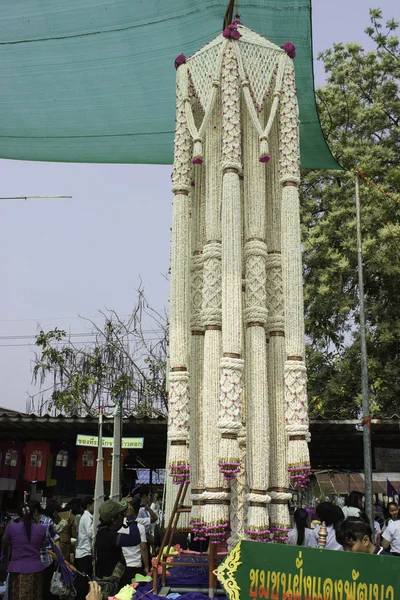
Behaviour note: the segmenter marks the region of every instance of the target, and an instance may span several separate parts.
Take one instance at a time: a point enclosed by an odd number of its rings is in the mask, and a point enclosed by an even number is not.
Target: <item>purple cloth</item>
[[[7,528],[4,537],[5,541],[11,544],[12,557],[8,567],[8,572],[13,573],[35,573],[44,570],[45,566],[42,562],[40,556],[40,548],[42,543],[46,537],[46,530],[45,526],[34,523],[31,524],[31,536],[29,541],[27,537],[24,524],[21,522],[17,523],[10,523]]]
[[[207,557],[200,555],[196,557],[188,557],[183,554],[180,558],[173,559],[177,562],[193,562],[193,567],[181,566],[174,566],[169,569],[170,576],[166,579],[166,585],[179,589],[179,585],[186,588],[192,586],[195,588],[200,587],[208,589],[208,562]],[[152,588],[152,582],[146,582],[139,585],[134,596],[135,600],[161,600],[161,597],[150,592]],[[179,596],[179,600],[209,600],[209,596],[196,592],[189,592]],[[218,596],[218,600],[227,600],[225,596]],[[161,589],[161,576],[159,576],[158,583]],[[220,590],[221,586],[218,582],[217,586]]]

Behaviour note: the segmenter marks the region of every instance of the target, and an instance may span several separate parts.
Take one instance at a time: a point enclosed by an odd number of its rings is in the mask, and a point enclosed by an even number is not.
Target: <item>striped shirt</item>
[[[54,547],[54,543],[59,540],[59,536],[56,531],[53,520],[49,516],[41,515],[39,523],[44,525],[46,528],[46,545],[40,548],[40,557],[43,564],[47,567],[53,563],[54,559],[50,554],[50,551],[53,551]]]

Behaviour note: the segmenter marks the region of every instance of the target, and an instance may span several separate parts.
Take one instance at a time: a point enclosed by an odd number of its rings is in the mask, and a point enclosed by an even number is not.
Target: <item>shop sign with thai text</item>
[[[122,438],[122,442],[121,445],[123,449],[143,449],[144,445],[144,438]],[[94,436],[78,434],[76,440],[76,446],[83,446],[98,447],[98,437]],[[114,438],[110,437],[102,437],[102,448],[113,448]]]
[[[394,600],[400,597],[400,559],[397,557],[327,550],[322,550],[277,544],[243,541],[238,543],[215,572],[230,600]]]

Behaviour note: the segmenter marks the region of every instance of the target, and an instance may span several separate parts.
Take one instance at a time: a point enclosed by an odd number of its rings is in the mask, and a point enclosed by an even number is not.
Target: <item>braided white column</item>
[[[269,339],[267,354],[270,421],[270,494],[272,499],[270,505],[270,528],[273,541],[278,542],[286,541],[290,523],[288,501],[292,497],[288,490],[287,453],[287,435],[285,429],[284,371],[285,354],[284,321],[284,305],[281,258],[281,190],[279,180],[279,168],[278,161],[272,159],[267,168],[267,219],[266,238],[269,251],[266,263],[267,277],[267,284],[266,288],[267,298],[268,318],[266,328]],[[272,128],[270,140],[270,145],[273,157],[278,155],[278,125],[276,122]]]
[[[220,361],[222,353],[222,276],[221,219],[221,175],[219,161],[221,153],[221,118],[220,91],[210,118],[210,125],[207,130],[205,142],[206,170],[205,219],[206,241],[203,252],[203,324],[205,328],[204,345],[203,390],[203,439],[202,444],[204,472],[204,490],[199,501],[204,525],[204,532],[212,542],[227,538],[229,525],[229,491],[223,488],[223,478],[218,469],[219,435],[217,427],[219,411],[220,375]]]
[[[257,132],[253,127],[249,116],[246,112],[243,116],[244,126],[244,162],[246,221],[246,242],[244,251],[246,270],[246,307],[244,311],[244,321],[247,327],[246,338],[246,410],[247,416],[246,425],[249,442],[247,452],[248,509],[247,538],[258,541],[269,541],[269,526],[267,504],[271,500],[267,493],[269,477],[269,414],[265,325],[268,315],[266,307],[266,269],[267,247],[265,241],[266,215],[265,194],[265,163],[259,162],[259,141]]]
[[[246,429],[243,427],[238,436],[240,455],[240,471],[237,475],[236,479],[231,482],[230,518],[231,534],[228,540],[228,551],[232,550],[237,543],[246,537],[247,515],[247,511],[246,494],[247,490],[246,479]]]
[[[171,445],[169,455],[169,470],[175,484],[188,479],[189,473],[188,433],[189,429],[189,380],[188,365],[189,351],[188,336],[189,332],[188,311],[190,294],[189,285],[189,263],[190,241],[188,194],[191,188],[191,159],[192,145],[186,119],[184,106],[187,95],[187,78],[184,71],[187,67],[182,64],[177,70],[177,123],[175,136],[174,167],[172,178],[174,194],[172,232],[169,328],[170,336],[169,415],[168,438]]]
[[[190,516],[190,522],[195,539],[203,539],[203,523],[199,501],[204,490],[204,469],[202,444],[203,440],[203,373],[204,351],[204,330],[202,309],[203,305],[203,255],[204,233],[204,169],[195,169],[195,176],[191,209],[192,231],[191,288],[191,315],[190,372],[191,376],[190,383],[191,390],[190,397],[190,438],[191,492],[192,508]]]
[[[236,41],[229,39],[226,47],[222,65],[221,80],[221,91],[223,111],[222,118],[222,165],[223,169],[222,192],[222,332],[223,354],[221,361],[221,370],[220,415],[218,425],[221,436],[219,459],[220,470],[227,480],[234,478],[239,470],[240,456],[237,435],[241,427],[241,398],[243,385],[242,376],[244,363],[241,358],[242,342],[241,318],[242,306],[241,298],[242,282],[241,217],[241,199],[239,173],[241,166],[240,95],[239,90],[239,74],[235,47]]]
[[[286,417],[287,431],[289,435],[288,454],[288,469],[293,483],[300,487],[305,487],[310,478],[310,463],[307,443],[308,427],[307,395],[306,390],[306,372],[304,360],[304,319],[300,221],[298,188],[299,182],[299,161],[298,108],[295,90],[294,66],[288,57],[282,91],[280,144],[281,158],[280,171],[282,190],[282,264],[285,305],[286,360],[285,365],[285,395],[287,410]]]

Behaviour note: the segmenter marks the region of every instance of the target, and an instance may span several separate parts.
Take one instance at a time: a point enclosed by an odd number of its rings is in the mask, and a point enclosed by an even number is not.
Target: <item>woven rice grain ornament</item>
[[[298,487],[305,487],[309,473],[307,400],[304,358],[304,332],[298,192],[299,176],[298,113],[294,69],[295,46],[290,43],[281,48],[236,21],[192,56],[179,55],[175,60],[177,105],[173,181],[174,196],[171,267],[169,408],[169,470],[175,483],[191,479],[192,525],[195,537],[207,537],[213,543],[244,538],[257,541],[284,541],[289,527],[289,480]],[[241,516],[231,515],[240,506]],[[240,485],[235,481],[240,473]]]

